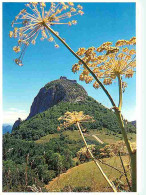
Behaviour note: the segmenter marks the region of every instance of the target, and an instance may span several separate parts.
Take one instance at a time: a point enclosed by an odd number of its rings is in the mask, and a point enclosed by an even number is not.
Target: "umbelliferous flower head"
[[[112,84],[115,79],[120,76],[122,77],[125,76],[125,78],[129,78],[133,77],[135,71],[136,63],[136,52],[135,47],[136,43],[136,39],[137,38],[133,37],[129,40],[118,40],[115,45],[116,46],[112,46],[112,42],[106,42],[97,48],[93,47],[91,47],[87,49],[83,48],[79,48],[77,52],[76,51],[77,55],[78,55],[82,57],[82,59],[97,77],[99,79],[103,82],[104,85],[108,85]],[[72,70],[74,73],[80,70],[82,71],[82,72],[79,79],[88,83],[92,82],[94,79],[90,74],[89,72],[84,66],[80,60],[79,62],[74,65]],[[96,82],[94,82],[93,87],[97,89],[99,88],[99,84]],[[123,82],[123,92],[127,86],[126,82]]]
[[[64,2],[55,3],[51,2],[50,4],[51,4],[49,9],[45,8],[47,7],[45,2],[41,2],[39,3],[35,2],[31,2],[26,4],[26,9],[21,10],[12,23],[12,27],[14,27],[14,30],[9,32],[9,37],[11,38],[13,37],[18,39],[18,44],[13,49],[16,53],[20,52],[20,47],[22,47],[20,56],[15,61],[19,66],[19,63],[22,64],[22,61],[26,48],[31,44],[35,45],[37,37],[41,35],[40,39],[42,40],[46,39],[50,42],[54,42],[55,47],[58,48],[59,46],[55,41],[51,33],[48,29],[47,26],[51,27],[55,25],[60,25],[65,24],[69,26],[77,24],[77,20],[67,21],[68,17],[69,18],[76,15],[82,15],[85,13],[82,11],[83,7],[79,5],[75,8],[73,2],[64,3]],[[54,32],[57,34],[58,36],[58,32]],[[61,21],[64,20],[64,22]]]
[[[61,124],[61,128],[62,126],[67,127],[71,126],[72,124],[76,124],[78,122],[91,122],[95,121],[92,119],[94,118],[88,115],[84,115],[83,111],[78,112],[74,111],[72,112],[66,112],[63,117],[62,115],[58,120],[63,121],[64,121],[62,125]]]

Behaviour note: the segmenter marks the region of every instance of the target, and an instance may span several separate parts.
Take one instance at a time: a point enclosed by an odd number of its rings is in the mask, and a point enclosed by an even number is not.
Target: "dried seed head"
[[[22,60],[26,49],[29,44],[35,44],[39,33],[42,35],[41,40],[47,39],[48,41],[53,42],[54,42],[55,47],[58,48],[59,46],[55,41],[47,27],[52,27],[55,25],[67,25],[71,26],[73,24],[77,24],[77,20],[71,20],[73,21],[66,22],[66,19],[70,18],[75,15],[83,15],[83,11],[81,11],[81,6],[74,7],[74,3],[71,2],[67,3],[62,2],[56,3],[51,2],[50,8],[48,10],[46,9],[47,5],[44,1],[39,3],[35,2],[31,2],[24,5],[26,6],[28,10],[25,9],[21,10],[12,23],[12,27],[14,27],[14,31],[10,31],[9,36],[11,37],[18,38],[18,46],[24,47],[21,50],[21,53],[19,59],[21,62]],[[18,53],[21,49],[15,47],[14,46],[13,50]],[[58,31],[57,33],[56,31],[56,35],[59,35]],[[21,44],[20,43],[20,39],[21,41],[22,39]],[[65,22],[61,22],[64,20]]]

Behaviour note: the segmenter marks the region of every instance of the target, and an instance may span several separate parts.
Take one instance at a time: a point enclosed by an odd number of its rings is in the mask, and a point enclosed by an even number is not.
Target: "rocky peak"
[[[31,106],[30,113],[27,119],[28,119],[39,113],[44,111],[57,104],[62,101],[67,102],[73,102],[84,101],[87,95],[88,95],[84,88],[80,85],[78,84],[76,80],[70,80],[66,78],[68,77],[61,76],[60,79],[52,81],[48,83],[42,88],[40,90],[36,97],[35,97],[33,102]]]
[[[22,122],[21,118],[18,118],[18,120],[16,120],[12,128],[12,130],[16,129],[20,124]]]
[[[66,78],[68,77],[62,76],[61,75],[60,80],[67,80],[73,83],[77,83],[77,81],[75,80],[70,80]]]

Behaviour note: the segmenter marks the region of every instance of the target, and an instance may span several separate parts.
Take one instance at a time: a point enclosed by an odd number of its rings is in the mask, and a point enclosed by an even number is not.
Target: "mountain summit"
[[[36,97],[35,97],[33,102],[31,106],[30,113],[27,119],[29,119],[37,114],[47,110],[48,109],[62,101],[65,102],[75,102],[84,101],[87,95],[88,95],[84,88],[80,85],[78,84],[76,80],[70,80],[66,78],[68,77],[61,76],[60,79],[52,81],[48,83],[42,88],[40,90]]]

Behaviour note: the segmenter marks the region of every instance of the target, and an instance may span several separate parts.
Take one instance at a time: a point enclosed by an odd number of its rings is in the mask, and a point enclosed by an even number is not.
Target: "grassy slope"
[[[123,139],[122,136],[122,134],[111,134],[109,133],[110,131],[103,129],[102,131],[96,130],[91,130],[87,133],[85,133],[85,137],[87,138],[87,141],[94,140],[96,139],[91,135],[95,135],[99,137],[103,142],[108,143],[109,143],[109,144]],[[66,135],[68,135],[70,140],[81,141],[82,141],[82,139],[78,131],[76,130],[72,131],[65,131],[61,134]],[[49,134],[45,136],[40,138],[40,139],[35,142],[37,143],[45,143],[49,142],[50,139],[55,138],[59,138],[59,134],[57,133],[55,134]],[[134,133],[130,133],[129,132],[128,137],[132,142],[135,141],[136,137],[136,134]]]
[[[107,191],[111,191],[111,189],[105,181],[103,177],[95,165],[94,162],[88,162],[75,167],[70,169],[65,173],[62,174],[49,183],[46,187],[48,191],[61,191],[66,186],[70,186],[71,188],[80,187],[91,187],[91,191],[102,191],[106,192]],[[109,131],[105,129],[101,131],[97,130],[91,130],[87,133],[85,135],[87,141],[96,139],[91,136],[95,135],[99,137],[103,142],[108,143],[113,143],[122,139],[122,135],[120,134],[110,134]],[[101,164],[102,167],[105,172],[112,181],[116,178],[120,176],[120,173],[113,169]],[[64,135],[68,135],[70,139],[78,141],[82,139],[81,138],[80,135],[78,131],[64,131],[63,133]],[[120,162],[119,157],[114,157],[110,159],[104,159],[107,163],[118,168],[122,170]],[[38,143],[44,143],[49,142],[50,139],[55,137],[59,137],[59,135],[57,134],[50,135],[52,134],[40,138],[42,139],[35,141]],[[136,138],[136,134],[132,133],[133,134],[129,133],[128,136],[131,140],[131,142],[134,142]],[[122,157],[126,165],[127,163],[128,165],[128,157]],[[125,179],[123,176],[122,179],[125,184]]]
[[[111,189],[103,177],[100,172],[95,165],[93,161],[90,162],[86,163],[85,163],[70,169],[65,173],[62,174],[58,177],[53,180],[47,185],[46,184],[46,189],[51,192],[58,192],[62,190],[65,186],[70,186],[70,188],[81,187],[91,187],[91,191],[94,192],[103,192],[112,191]],[[113,169],[101,164],[102,167],[104,171],[107,175],[111,181],[113,181],[118,177],[120,177],[120,173]],[[120,161],[118,157],[113,157],[110,159],[104,159],[107,163],[112,165],[116,167],[120,170],[122,171]],[[126,164],[129,162],[128,157],[122,157],[124,161],[125,165]],[[125,177],[122,177],[121,179],[125,184]]]

